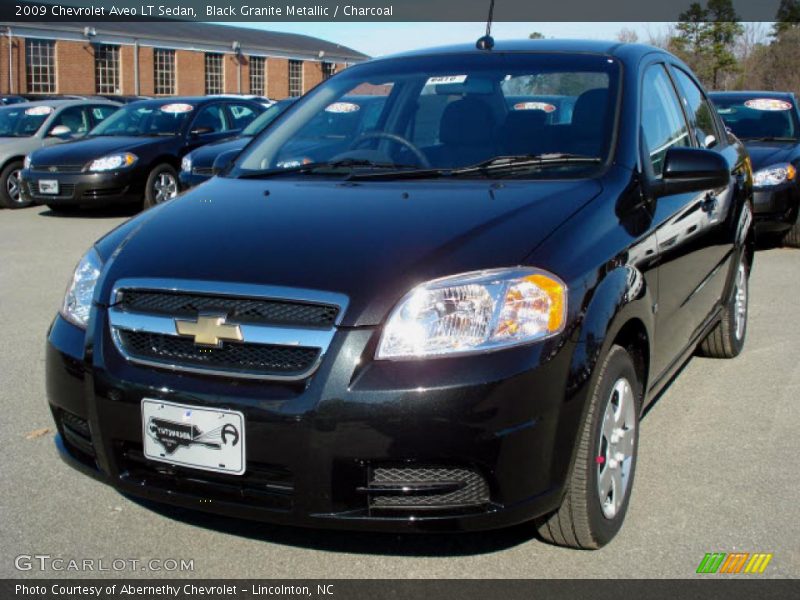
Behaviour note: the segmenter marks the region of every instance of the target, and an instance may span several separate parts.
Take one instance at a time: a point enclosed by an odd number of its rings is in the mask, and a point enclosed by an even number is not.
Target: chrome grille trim
[[[343,294],[296,288],[235,283],[164,279],[136,279],[119,279],[112,290],[108,311],[111,338],[117,351],[129,362],[173,371],[261,380],[296,381],[308,378],[316,371],[331,343],[348,305],[348,298]],[[118,332],[122,330],[142,332],[180,337],[176,330],[175,317],[124,310],[117,305],[123,290],[205,294],[232,298],[250,298],[291,302],[333,305],[339,309],[334,323],[331,327],[290,326],[251,324],[239,324],[245,343],[294,347],[298,346],[320,349],[319,358],[305,372],[294,375],[266,374],[230,369],[220,370],[146,359],[127,352]]]

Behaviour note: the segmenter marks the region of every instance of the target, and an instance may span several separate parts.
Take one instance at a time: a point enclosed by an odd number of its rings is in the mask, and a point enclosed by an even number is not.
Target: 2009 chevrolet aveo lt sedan
[[[498,44],[493,50],[455,47],[376,60],[349,68],[317,87],[248,147],[229,169],[199,188],[135,217],[96,243],[79,262],[49,336],[47,363],[49,400],[58,429],[57,447],[66,462],[127,494],[227,515],[302,525],[383,530],[478,530],[537,519],[542,537],[560,545],[599,548],[619,531],[631,498],[642,410],[696,349],[708,356],[732,358],[741,351],[746,333],[749,273],[752,262],[751,175],[743,148],[725,129],[689,69],[669,54],[647,46],[545,41]],[[321,111],[354,110],[343,97],[371,95],[386,97],[372,126],[340,143],[311,143],[309,125]]]

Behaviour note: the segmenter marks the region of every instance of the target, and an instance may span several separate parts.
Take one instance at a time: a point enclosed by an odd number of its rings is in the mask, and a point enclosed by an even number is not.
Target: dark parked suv
[[[746,336],[749,274],[753,256],[751,173],[744,149],[725,129],[690,70],[669,53],[647,46],[594,42],[527,41],[500,43],[491,51],[462,46],[373,60],[344,70],[311,91],[238,157],[224,175],[132,219],[97,242],[80,260],[49,334],[46,375],[60,454],[69,464],[127,494],[220,514],[300,525],[399,531],[489,529],[535,519],[544,538],[571,547],[596,548],[610,541],[621,527],[631,497],[642,413],[693,353],[729,358],[740,353]],[[370,94],[384,99],[371,127],[315,142],[306,126],[326,111],[355,111],[344,97]],[[542,96],[563,99],[569,115],[544,120]],[[679,494],[670,482],[663,482],[662,495]]]
[[[175,197],[179,191],[178,170],[183,156],[194,148],[237,134],[265,109],[261,104],[253,101],[210,97],[189,97],[138,101],[126,105],[91,131],[85,139],[55,147],[44,148],[31,154],[21,175],[21,195],[24,200],[46,205],[54,210],[114,204],[137,204],[143,201],[145,206],[152,206]]]

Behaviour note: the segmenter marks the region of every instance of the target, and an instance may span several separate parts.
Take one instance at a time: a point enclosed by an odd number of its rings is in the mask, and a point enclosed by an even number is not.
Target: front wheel
[[[614,345],[601,364],[597,379],[591,390],[588,413],[578,437],[575,462],[567,482],[566,493],[559,509],[538,523],[538,531],[543,539],[557,545],[581,549],[597,549],[611,541],[621,528],[628,508],[635,470],[638,447],[639,416],[642,402],[642,387],[630,353],[620,346]]]
[[[21,161],[15,161],[8,164],[0,173],[0,206],[7,208],[23,208],[31,205],[32,202],[23,200],[21,196],[21,181],[20,176],[23,165]]]
[[[700,343],[699,350],[700,355],[713,358],[734,358],[740,354],[744,346],[747,329],[749,298],[749,268],[744,254],[738,264],[732,293],[723,310],[720,321],[704,340]]]
[[[171,199],[177,196],[179,190],[177,173],[173,167],[167,164],[161,164],[153,169],[148,177],[146,184],[145,199],[145,207],[151,207]]]

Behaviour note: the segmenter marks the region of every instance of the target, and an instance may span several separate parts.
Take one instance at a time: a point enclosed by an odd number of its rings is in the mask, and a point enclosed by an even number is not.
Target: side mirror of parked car
[[[48,136],[52,137],[56,137],[64,139],[71,137],[72,131],[68,126],[64,125],[58,125],[53,128],[49,131]]]
[[[238,149],[221,153],[214,161],[212,168],[213,174],[216,175],[228,169],[240,152]]]
[[[708,189],[725,186],[728,182],[730,177],[730,169],[726,159],[719,153],[712,150],[693,148],[673,148],[667,151],[664,161],[662,180],[656,190],[657,195],[674,194],[688,192],[698,192]]]

